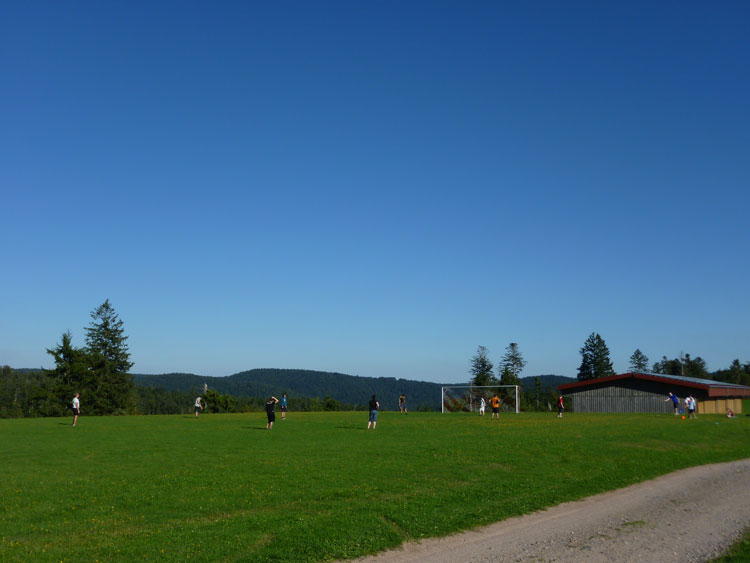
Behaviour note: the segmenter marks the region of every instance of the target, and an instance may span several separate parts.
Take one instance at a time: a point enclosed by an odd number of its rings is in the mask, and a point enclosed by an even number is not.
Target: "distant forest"
[[[203,390],[204,384],[211,390],[236,397],[249,397],[266,398],[272,395],[279,397],[286,392],[290,400],[302,398],[332,398],[344,404],[365,406],[372,395],[376,394],[384,410],[397,410],[399,394],[406,394],[409,407],[414,409],[435,410],[440,408],[440,384],[393,378],[371,378],[328,372],[288,369],[255,369],[224,377],[205,377],[192,374],[134,375],[135,386],[184,391]]]
[[[413,411],[435,411],[441,408],[441,384],[393,378],[372,378],[308,370],[270,369],[255,369],[224,377],[211,377],[182,373],[156,375],[132,374],[134,386],[133,408],[130,414],[179,414],[192,412],[195,399],[199,394],[204,397],[208,412],[261,412],[268,397],[287,393],[291,411],[352,410],[364,410],[372,394],[377,396],[384,410],[398,410],[398,395],[406,394],[408,408]],[[46,370],[13,369],[6,365],[0,371],[0,418],[21,417],[62,416],[68,414],[70,397],[59,397],[53,380]],[[551,375],[536,377],[528,377],[521,380],[523,393],[522,408],[526,410],[545,410],[553,404],[557,385],[572,382],[573,378]],[[82,397],[82,413],[86,415],[86,397]],[[204,394],[204,384],[209,389]]]
[[[85,346],[74,346],[71,331],[64,332],[56,345],[46,351],[55,360],[55,368],[50,370],[14,369],[7,365],[0,367],[0,417],[43,417],[69,415],[73,394],[80,393],[82,415],[115,414],[177,414],[190,412],[198,395],[203,397],[207,412],[252,412],[262,410],[269,396],[287,395],[291,411],[344,410],[364,410],[371,396],[376,395],[383,410],[398,410],[398,396],[404,394],[410,411],[441,411],[441,384],[403,379],[360,377],[340,373],[295,369],[255,369],[224,377],[209,377],[186,373],[173,373],[158,375],[133,374],[123,323],[108,299],[90,313],[91,321],[85,329]],[[520,378],[526,362],[517,343],[511,342],[506,348],[496,375],[486,347],[480,345],[470,363],[470,378],[455,384],[492,385],[521,385],[520,410],[551,410],[557,399],[557,387],[577,379],[558,375],[543,375]],[[653,365],[653,372],[713,379],[746,385],[750,384],[750,363],[743,364],[736,358],[728,368],[709,374],[705,360],[681,353],[679,358],[670,359],[665,356]],[[592,333],[581,350],[582,361],[577,380],[594,378],[615,374],[605,341],[598,333]],[[648,370],[648,359],[638,348],[630,358],[631,371]]]
[[[203,395],[209,413],[262,411],[267,397],[287,393],[291,411],[364,410],[372,394],[376,394],[384,410],[398,410],[398,395],[406,394],[408,408],[412,411],[440,411],[441,384],[393,378],[372,378],[308,370],[270,369],[255,369],[224,377],[211,377],[182,373],[156,375],[130,374],[133,382],[131,408],[120,414],[179,414],[192,412],[195,398]],[[50,370],[14,369],[4,365],[0,370],[0,418],[63,416],[69,414],[72,394],[61,392]],[[541,375],[521,378],[521,411],[548,410],[555,404],[558,386],[578,379],[557,375]],[[715,372],[707,376],[717,380],[747,384],[750,373],[750,363],[738,367],[733,364],[730,369]],[[94,414],[94,409],[85,410],[92,399],[81,396],[82,414]],[[209,388],[204,394],[204,384]]]

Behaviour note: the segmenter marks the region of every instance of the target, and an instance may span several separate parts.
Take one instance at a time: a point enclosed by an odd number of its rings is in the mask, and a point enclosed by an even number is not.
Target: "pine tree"
[[[642,373],[648,370],[648,364],[649,360],[647,356],[638,349],[637,348],[630,358],[630,368],[631,372],[636,373]]]
[[[521,385],[521,381],[519,377],[513,373],[509,367],[505,366],[501,374],[500,381],[500,385]]]
[[[612,363],[609,356],[609,351],[605,342],[599,334],[595,333],[591,333],[580,351],[582,357],[582,361],[578,371],[578,380],[586,380],[609,376],[615,374]]]
[[[502,367],[508,369],[514,376],[518,377],[527,363],[520,352],[517,343],[511,342],[506,348],[506,352],[502,360]]]
[[[90,395],[90,387],[92,380],[90,355],[83,349],[72,346],[72,336],[69,330],[62,334],[60,343],[55,348],[46,350],[54,359],[56,367],[48,374],[53,380],[53,392],[60,408],[60,413],[65,411],[75,393],[80,393],[83,400],[87,400]]]
[[[535,410],[540,410],[539,407],[540,400],[542,396],[542,386],[541,381],[539,376],[536,376],[534,380],[534,388],[535,406]]]
[[[493,363],[489,360],[487,347],[482,346],[478,346],[477,352],[472,358],[470,364],[471,365],[470,372],[472,376],[470,381],[473,385],[482,386],[495,384],[496,380],[493,374]]]
[[[87,351],[91,359],[94,378],[92,408],[97,414],[124,413],[131,409],[135,403],[133,379],[129,372],[132,366],[127,344],[127,337],[124,333],[123,324],[107,299],[103,304],[91,313],[92,321],[86,332]]]

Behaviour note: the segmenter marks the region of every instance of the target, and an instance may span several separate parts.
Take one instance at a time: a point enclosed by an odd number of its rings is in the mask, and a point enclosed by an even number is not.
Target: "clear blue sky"
[[[748,225],[750,162],[750,4],[746,2],[279,2],[266,3],[8,2],[0,9],[0,188],[2,195],[0,303],[0,363],[20,367],[51,367],[50,349],[67,329],[82,347],[90,312],[108,298],[124,322],[136,373],[189,372],[218,376],[258,367],[302,368],[445,382],[465,381],[476,346],[484,344],[497,364],[509,342],[517,342],[528,363],[523,376],[551,373],[575,376],[582,345],[592,331],[606,339],[616,371],[626,371],[629,356],[638,347],[653,361],[684,352],[703,357],[711,370],[727,367],[734,358],[750,362],[750,229]]]

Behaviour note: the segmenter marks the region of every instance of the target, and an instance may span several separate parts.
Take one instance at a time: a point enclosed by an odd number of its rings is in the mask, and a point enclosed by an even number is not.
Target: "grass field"
[[[750,528],[744,534],[742,538],[735,543],[723,556],[713,559],[711,563],[747,563],[750,559]]]
[[[638,482],[679,468],[746,457],[750,449],[750,418],[702,417],[685,421],[670,415],[600,415],[568,414],[561,420],[550,414],[503,415],[499,423],[487,416],[381,413],[377,431],[365,431],[367,413],[291,413],[289,419],[266,432],[264,414],[181,416],[81,417],[77,428],[70,427],[71,419],[0,420],[0,431],[5,470],[1,487],[3,501],[0,516],[0,560],[5,561],[267,561],[271,560],[320,561],[358,556],[398,545],[404,540],[445,534]]]

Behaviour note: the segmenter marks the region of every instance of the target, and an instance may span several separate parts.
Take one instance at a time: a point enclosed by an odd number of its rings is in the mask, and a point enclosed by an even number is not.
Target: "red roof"
[[[633,379],[659,382],[676,386],[694,388],[707,391],[709,397],[731,397],[750,396],[750,387],[711,380],[651,373],[626,373],[606,377],[584,380],[558,386],[558,390],[564,391],[592,385],[627,379]]]

